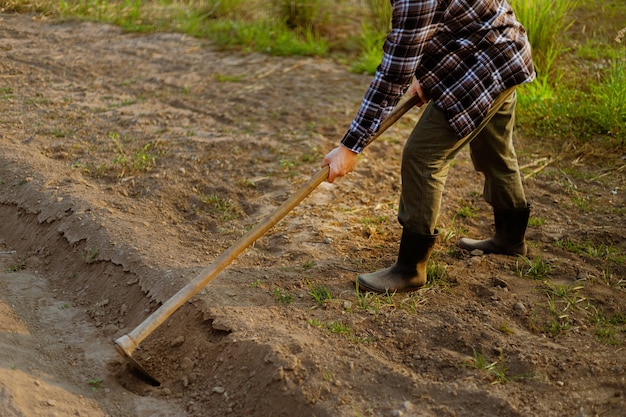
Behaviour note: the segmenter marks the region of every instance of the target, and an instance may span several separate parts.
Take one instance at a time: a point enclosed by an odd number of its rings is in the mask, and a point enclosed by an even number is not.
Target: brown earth
[[[344,67],[323,59],[269,57],[220,52],[198,40],[175,34],[129,35],[114,27],[91,23],[56,23],[30,15],[1,14],[0,19],[0,319],[0,416],[606,416],[622,416],[626,407],[625,330],[626,304],[626,183],[623,152],[598,157],[592,142],[580,150],[567,143],[548,144],[526,138],[521,125],[518,146],[535,221],[529,230],[530,260],[499,256],[473,256],[455,249],[459,235],[486,236],[492,232],[490,209],[480,198],[481,181],[466,153],[461,154],[450,174],[441,217],[441,234],[433,260],[433,282],[416,294],[387,296],[356,295],[353,284],[356,273],[389,265],[395,257],[400,229],[395,219],[399,186],[399,159],[403,139],[418,116],[413,111],[364,153],[355,172],[333,185],[323,184],[143,342],[133,356],[163,384],[154,388],[134,376],[114,350],[114,339],[129,332],[316,173],[323,154],[335,146],[354,113],[371,77],[349,74]],[[310,293],[321,284],[333,294],[321,307]],[[547,277],[525,273],[533,265],[550,267]],[[541,170],[541,158],[553,158],[553,162]]]

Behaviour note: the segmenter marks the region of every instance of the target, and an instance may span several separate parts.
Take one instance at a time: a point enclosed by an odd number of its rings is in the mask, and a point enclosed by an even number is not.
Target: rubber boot
[[[412,233],[403,229],[397,261],[390,267],[374,272],[359,275],[357,279],[359,288],[366,290],[382,293],[405,292],[415,291],[425,285],[427,280],[427,264],[435,244],[437,233],[433,235],[423,235]]]
[[[492,253],[496,254],[513,255],[526,255],[527,251],[527,246],[525,242],[525,235],[530,213],[530,204],[526,208],[509,210],[494,209],[495,233],[493,237],[485,240],[476,240],[468,238],[461,238],[458,244],[459,247],[470,251],[479,250],[486,254]]]

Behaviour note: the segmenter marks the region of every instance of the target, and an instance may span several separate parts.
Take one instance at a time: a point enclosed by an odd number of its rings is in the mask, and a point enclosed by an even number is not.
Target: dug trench
[[[411,295],[375,296],[354,291],[355,273],[389,265],[394,259],[400,229],[395,219],[400,182],[398,172],[403,141],[417,117],[412,111],[360,157],[356,172],[332,185],[324,183],[145,340],[132,356],[163,384],[155,388],[136,378],[113,349],[113,340],[134,328],[314,174],[324,153],[335,146],[356,109],[370,79],[325,59],[281,58],[221,52],[199,40],[173,34],[129,35],[114,27],[86,22],[50,22],[33,15],[3,15],[0,30],[6,43],[0,69],[3,86],[0,158],[0,228],[3,323],[0,363],[0,406],[6,415],[110,415],[115,417],[252,415],[257,416],[503,416],[622,415],[626,388],[623,325],[615,324],[615,340],[599,339],[593,317],[619,317],[625,313],[624,214],[626,180],[619,169],[621,154],[599,156],[586,149],[528,139],[521,125],[516,139],[534,219],[544,219],[528,228],[529,260],[500,256],[473,256],[455,248],[460,233],[483,237],[493,232],[490,209],[481,198],[482,177],[473,170],[469,154],[461,153],[451,169],[441,214],[442,235],[432,260],[436,271],[428,287]],[[536,259],[551,267],[540,280],[519,272]],[[580,242],[607,249],[604,257],[570,249],[561,242]],[[556,297],[557,316],[546,299],[558,289],[569,290],[569,308]],[[332,295],[319,304],[313,296],[321,284]],[[573,178],[563,171],[575,165],[590,175]],[[534,161],[553,160],[538,173]],[[589,199],[594,205],[574,204]]]

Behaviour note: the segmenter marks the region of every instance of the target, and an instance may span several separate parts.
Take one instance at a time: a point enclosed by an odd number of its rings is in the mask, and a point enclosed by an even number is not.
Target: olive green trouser
[[[429,103],[422,116],[407,140],[403,151],[401,172],[402,188],[398,214],[398,220],[402,226],[412,232],[422,234],[434,234],[438,217],[443,192],[451,162],[461,149],[469,142],[472,161],[476,170],[483,173],[485,178],[483,194],[484,199],[495,208],[506,210],[527,207],[516,154],[513,144],[513,136],[516,95],[515,91],[480,133],[470,142],[469,137],[458,139],[442,111],[434,103]]]

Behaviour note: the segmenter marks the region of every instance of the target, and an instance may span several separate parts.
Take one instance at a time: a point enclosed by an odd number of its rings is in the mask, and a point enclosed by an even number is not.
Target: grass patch
[[[274,291],[274,298],[276,303],[287,304],[291,304],[294,300],[294,295],[280,288],[276,288]]]
[[[503,352],[501,351],[497,360],[493,361],[489,360],[483,353],[479,352],[475,349],[473,349],[473,355],[469,360],[463,363],[464,366],[486,372],[492,380],[492,384],[507,383],[511,381],[526,378],[526,375],[512,376],[508,375],[509,370]]]
[[[216,213],[222,221],[229,221],[238,218],[241,214],[241,210],[231,199],[225,198],[217,194],[212,194],[208,195],[204,194],[200,194],[199,197],[200,201],[204,204],[204,210],[210,213]]]
[[[597,244],[590,241],[581,242],[569,239],[561,240],[556,242],[556,246],[576,254],[584,254],[598,259],[605,260],[618,265],[622,265],[626,264],[626,254],[623,254],[619,249],[612,246],[613,245]]]
[[[5,271],[8,273],[12,273],[21,271],[26,269],[26,263],[23,261],[18,261],[18,262],[9,266]]]
[[[309,282],[309,287],[310,289],[308,293],[316,302],[319,306],[323,306],[326,302],[333,299],[332,291],[324,285],[320,284],[313,286],[313,284]]]
[[[524,256],[519,256],[516,265],[517,274],[521,277],[525,276],[536,280],[540,280],[545,278],[553,271],[554,267],[550,262],[545,260],[539,255],[531,259]]]

